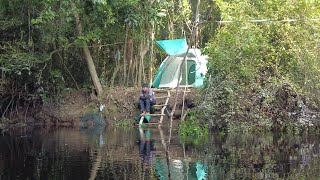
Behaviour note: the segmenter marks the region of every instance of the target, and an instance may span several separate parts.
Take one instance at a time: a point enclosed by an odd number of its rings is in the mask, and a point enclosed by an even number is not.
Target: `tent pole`
[[[186,72],[185,81],[185,86],[183,94],[182,106],[181,115],[181,119],[179,119],[183,121],[185,119],[183,118],[184,116],[185,99],[185,96],[188,84],[188,66],[187,68],[188,62],[187,64],[188,60],[186,60],[185,63],[185,74]]]
[[[187,55],[189,51],[190,47],[188,45],[188,48],[186,52],[186,56],[185,54],[183,61],[182,59],[182,62],[179,67],[179,71],[178,80],[176,88],[176,95],[174,104],[173,108],[171,112],[170,123],[170,128],[172,128],[172,126],[173,116],[176,109],[178,97],[178,91],[180,83],[180,81],[182,74],[182,68],[183,68],[182,66],[183,64],[186,60]]]

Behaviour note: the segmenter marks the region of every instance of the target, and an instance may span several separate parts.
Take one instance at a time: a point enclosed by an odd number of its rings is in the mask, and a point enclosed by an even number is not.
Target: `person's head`
[[[142,90],[146,92],[147,92],[149,87],[147,83],[144,83],[142,87]]]

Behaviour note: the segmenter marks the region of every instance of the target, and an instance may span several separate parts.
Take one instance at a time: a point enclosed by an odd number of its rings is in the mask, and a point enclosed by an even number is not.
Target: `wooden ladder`
[[[162,107],[161,109],[161,113],[159,114],[148,114],[148,116],[160,116],[160,119],[158,123],[147,123],[150,124],[162,124],[164,116],[166,115],[165,112],[166,109],[168,105],[171,94],[170,96],[170,90],[167,90],[167,96],[160,97],[156,97],[156,99],[166,99],[164,104],[156,105],[153,106],[156,107]],[[145,114],[141,114],[141,119],[140,117],[139,125],[143,124],[143,122]]]

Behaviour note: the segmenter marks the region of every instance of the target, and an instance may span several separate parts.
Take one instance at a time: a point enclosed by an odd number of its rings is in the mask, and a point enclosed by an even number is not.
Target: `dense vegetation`
[[[239,128],[239,122],[243,127],[250,128],[292,128],[292,126],[304,124],[313,125],[312,121],[304,120],[310,117],[306,112],[319,112],[320,102],[320,35],[319,31],[320,21],[310,20],[312,18],[320,18],[320,1],[289,1],[285,0],[275,1],[268,0],[263,2],[254,0],[244,1],[216,1],[221,13],[222,20],[237,20],[237,22],[220,24],[215,37],[211,39],[206,47],[206,51],[210,57],[210,70],[206,86],[203,90],[200,108],[205,121],[210,120],[212,125],[233,128]],[[264,22],[248,22],[255,19],[264,20],[277,20]],[[280,20],[294,19],[298,21],[280,21]],[[300,116],[303,120],[297,121]]]
[[[274,1],[268,0],[263,2],[255,0],[244,1],[200,0],[159,1],[155,0],[88,0],[84,1],[54,0],[0,0],[0,64],[1,68],[0,93],[0,117],[8,117],[20,112],[22,107],[27,112],[29,107],[35,106],[50,98],[55,97],[65,91],[85,89],[93,92],[99,97],[103,96],[105,88],[116,86],[137,86],[145,82],[151,82],[157,67],[165,55],[154,46],[155,39],[168,39],[184,37],[191,43],[192,29],[195,28],[195,38],[191,45],[201,48],[210,56],[209,67],[206,84],[200,95],[200,118],[191,118],[193,123],[217,125],[221,127],[229,127],[235,122],[240,122],[249,127],[274,127],[281,126],[285,120],[305,114],[306,110],[319,112],[320,102],[320,85],[319,81],[320,57],[320,21],[311,19],[320,17],[320,1],[294,1],[282,0]],[[200,22],[197,26],[193,23],[196,18],[197,6],[200,2]],[[253,19],[274,20],[265,22],[249,22]],[[298,21],[280,21],[294,18]],[[232,21],[219,24],[219,20]],[[120,58],[114,55],[120,52]]]
[[[151,82],[156,69],[165,55],[160,53],[154,45],[155,39],[161,39],[189,37],[193,19],[194,4],[198,1],[191,1],[192,5],[186,0],[175,1],[171,0],[161,1],[122,0],[118,1],[108,0],[90,0],[82,1],[76,0],[72,1],[66,0],[59,1],[53,0],[0,0],[0,11],[1,23],[0,30],[0,54],[1,78],[0,85],[1,91],[0,106],[0,116],[8,116],[21,111],[20,107],[30,107],[38,104],[49,98],[58,96],[62,92],[77,89],[87,89],[94,92],[99,96],[104,96],[103,89],[117,85],[128,86],[137,86],[145,82]],[[205,43],[215,29],[213,23],[198,29],[197,44]],[[203,14],[206,19],[214,18],[215,6],[210,0],[201,4]],[[114,58],[119,49],[120,57]],[[202,30],[206,31],[205,35],[201,36]]]

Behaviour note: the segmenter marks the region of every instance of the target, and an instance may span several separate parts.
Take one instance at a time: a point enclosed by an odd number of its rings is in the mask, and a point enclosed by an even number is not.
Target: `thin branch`
[[[79,90],[80,89],[74,77],[65,64],[63,60],[63,63],[64,67],[74,82],[76,86],[77,90]],[[59,56],[62,61],[63,59],[60,53],[58,53]]]
[[[67,46],[70,47],[76,48],[91,47],[98,48],[102,47],[113,46],[119,44],[129,44],[125,42],[119,42],[117,43],[108,44],[98,45],[85,45],[79,46],[75,45]]]

